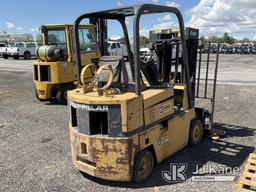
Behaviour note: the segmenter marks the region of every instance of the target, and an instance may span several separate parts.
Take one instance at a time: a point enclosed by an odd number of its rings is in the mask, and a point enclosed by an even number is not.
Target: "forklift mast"
[[[98,42],[101,54],[102,55],[107,55],[107,42],[105,41],[108,37],[107,24],[107,20],[105,19],[100,19],[90,18],[89,20],[90,24],[92,24],[96,26],[96,34],[97,38],[96,36]]]
[[[185,71],[183,62],[181,58],[182,57],[181,53],[182,51],[181,46],[180,35],[180,31],[177,29],[166,29],[160,30],[156,29],[150,31],[149,38],[153,46],[152,48],[155,52],[157,54],[158,58],[157,64],[160,78],[159,81],[167,82],[172,81],[175,83],[185,83]],[[192,28],[186,28],[186,32],[185,34],[187,51],[188,55],[188,59],[189,77],[191,85],[191,90],[193,102],[194,102],[195,98],[196,71],[197,65],[197,55],[199,35],[199,30]],[[145,75],[149,80],[154,79],[155,73],[154,71],[153,73]],[[157,85],[156,81],[153,82]]]
[[[188,27],[186,29],[186,39],[188,54],[188,62],[189,62],[191,86],[191,90],[193,97],[194,102],[195,100],[196,78],[197,60],[198,45],[199,39],[199,31],[200,30]]]
[[[199,30],[192,28],[186,28],[185,39],[186,37],[186,43],[188,58],[189,78],[191,86],[191,98],[196,110],[197,116],[202,120],[206,120],[206,129],[211,130],[212,128],[214,113],[215,101],[217,78],[219,55],[219,49],[220,45],[217,46],[216,57],[215,59],[211,58],[210,49],[209,49],[206,55],[203,55],[202,46],[199,46]],[[146,66],[152,70],[145,70],[144,75],[149,79],[152,84],[157,84],[159,81],[153,81],[155,77],[155,71],[157,71],[162,79],[176,83],[184,83],[184,76],[185,78],[184,69],[184,65],[180,57],[182,56],[178,53],[181,51],[179,30],[175,29],[171,29],[157,30],[151,30],[149,35],[151,43],[153,44],[153,49],[158,56],[158,69],[155,69],[150,66]],[[200,99],[211,101],[207,111],[203,108],[201,106],[197,106],[198,102],[196,102]],[[211,43],[209,43],[208,47],[211,47]],[[149,74],[148,71],[152,71]],[[207,101],[204,103],[208,103]]]

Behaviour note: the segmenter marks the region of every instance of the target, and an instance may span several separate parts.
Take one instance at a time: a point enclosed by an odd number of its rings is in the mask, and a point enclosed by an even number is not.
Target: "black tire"
[[[66,86],[62,86],[57,89],[56,94],[56,99],[57,103],[61,104],[62,105],[67,105],[67,91],[72,90],[74,88],[71,84],[70,86],[68,85]]]
[[[151,151],[149,150],[143,150],[139,152],[138,152],[135,157],[133,172],[133,180],[136,182],[142,182],[148,178],[151,174],[154,168],[154,157]]]
[[[14,58],[12,59],[18,60],[20,58],[18,57],[20,56],[16,55],[12,57]]]
[[[8,59],[10,57],[7,55],[3,55],[4,60],[5,59]]]
[[[193,119],[191,122],[190,126],[189,139],[189,144],[192,146],[194,146],[198,144],[202,139],[204,133],[203,126],[201,121],[197,119]]]
[[[31,53],[27,51],[27,52],[24,53],[24,59],[27,60],[31,59]]]

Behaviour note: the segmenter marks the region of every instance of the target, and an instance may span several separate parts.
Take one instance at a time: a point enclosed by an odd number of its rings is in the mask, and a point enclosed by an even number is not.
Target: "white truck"
[[[108,41],[108,51],[111,56],[122,56],[126,59],[128,59],[128,55],[127,48],[125,44],[122,44],[118,41],[110,40],[112,41]]]
[[[20,57],[24,57],[25,60],[27,60],[31,58],[31,57],[36,55],[37,45],[36,43],[32,42],[20,42],[16,43],[14,44],[16,45],[8,47],[6,53],[2,56],[6,59],[10,58],[8,57],[13,57],[15,59],[19,59]]]
[[[7,47],[5,43],[0,43],[0,57],[3,57],[4,53],[7,51]]]

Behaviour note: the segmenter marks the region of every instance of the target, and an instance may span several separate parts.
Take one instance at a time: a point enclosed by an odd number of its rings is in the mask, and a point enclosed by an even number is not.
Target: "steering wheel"
[[[91,71],[93,76],[96,74],[97,70],[96,66],[93,64],[89,64],[85,66],[82,70],[80,75],[81,83],[83,86],[84,87],[88,86],[88,84],[89,83],[85,82],[85,76],[86,72],[90,69]]]
[[[89,64],[84,67],[81,73],[80,80],[81,78],[81,82],[83,86],[83,87],[88,88],[93,87],[97,87],[97,91],[103,91],[109,88],[112,83],[114,75],[113,69],[111,65],[109,64],[102,65],[96,72],[96,66],[93,64]],[[104,69],[108,69],[109,74],[108,75],[108,80],[105,86],[99,89],[98,84],[100,77],[100,76]],[[89,85],[84,82],[85,73],[90,67],[94,76],[92,80],[89,84]]]

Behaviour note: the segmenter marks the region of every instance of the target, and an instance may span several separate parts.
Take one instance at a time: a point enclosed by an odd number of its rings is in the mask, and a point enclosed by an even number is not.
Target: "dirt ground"
[[[237,167],[242,168],[244,162],[250,153],[255,150],[256,142],[256,104],[255,100],[256,92],[256,74],[252,75],[256,67],[254,56],[234,59],[234,56],[223,56],[220,61],[220,74],[227,73],[221,76],[217,88],[215,120],[214,128],[222,130],[226,132],[222,138],[216,141],[206,138],[196,147],[187,147],[161,163],[156,168],[151,176],[146,182],[139,184],[103,181],[80,173],[73,165],[71,157],[68,126],[69,118],[68,107],[46,102],[41,103],[35,99],[32,75],[30,68],[32,61],[15,61],[19,66],[19,70],[12,70],[16,68],[10,61],[0,60],[0,179],[0,191],[62,191],[60,192],[85,191],[97,192],[106,191],[214,191],[218,192],[229,191],[234,191],[235,182],[194,182],[190,179],[197,163],[200,167],[214,165],[220,165],[227,166],[232,168]],[[161,177],[161,172],[170,170],[170,163],[188,163],[188,168],[186,171],[187,181],[180,183],[168,183]],[[248,82],[246,80],[246,71],[250,71]],[[234,76],[232,67],[239,69]],[[237,75],[242,81],[234,82]],[[234,175],[240,176],[241,171]],[[243,74],[244,78],[239,75]]]

